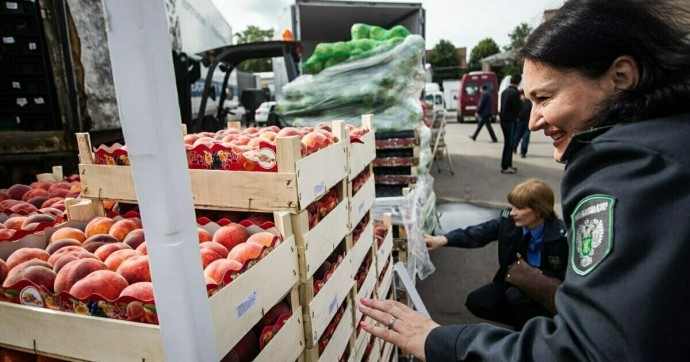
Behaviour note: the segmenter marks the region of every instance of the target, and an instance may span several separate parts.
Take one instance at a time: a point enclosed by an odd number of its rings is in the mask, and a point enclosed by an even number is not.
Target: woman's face
[[[523,227],[534,228],[540,225],[545,219],[538,217],[534,210],[528,207],[522,208],[512,207],[510,214],[514,220],[516,227]]]
[[[523,71],[524,75],[524,86],[525,94],[533,103],[529,124],[530,131],[543,130],[544,134],[553,140],[554,152],[554,159],[560,160],[571,139],[572,135],[584,130],[586,122],[591,119],[598,105],[614,91],[603,82],[587,78],[574,71],[566,72],[535,61],[525,60]]]

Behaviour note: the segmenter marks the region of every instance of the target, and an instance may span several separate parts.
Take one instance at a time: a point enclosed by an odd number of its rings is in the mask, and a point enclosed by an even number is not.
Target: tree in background
[[[236,33],[235,36],[238,44],[269,41],[273,39],[274,31],[273,29],[262,29],[256,26],[250,25],[245,30],[240,33]],[[237,66],[237,69],[244,72],[268,72],[272,71],[272,63],[271,59],[250,59],[245,61],[244,61]]]
[[[490,38],[485,38],[478,43],[471,51],[469,60],[468,65],[468,70],[472,71],[475,70],[481,70],[481,59],[482,59],[500,52],[500,50],[498,46],[494,40]]]
[[[456,47],[449,41],[442,39],[433,48],[430,53],[428,61],[431,65],[433,76],[432,81],[441,84],[444,79],[459,79],[461,71],[460,65],[460,61],[457,54]]]
[[[504,47],[505,51],[512,50],[519,51],[523,47],[525,43],[527,38],[533,29],[526,23],[521,23],[510,33],[508,34],[511,40],[510,44]]]

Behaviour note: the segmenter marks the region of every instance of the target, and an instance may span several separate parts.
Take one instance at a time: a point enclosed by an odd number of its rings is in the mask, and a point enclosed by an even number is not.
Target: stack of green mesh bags
[[[425,48],[423,37],[412,35],[402,26],[396,26],[388,30],[364,24],[354,24],[351,29],[352,41],[318,44],[312,56],[302,64],[303,71],[307,72],[283,87],[283,98],[278,100],[275,111],[289,124],[295,126],[313,126],[321,122],[342,119],[348,123],[359,124],[362,114],[373,113],[376,130],[387,131],[412,129],[423,116],[419,97],[425,83],[424,70],[421,61]]]

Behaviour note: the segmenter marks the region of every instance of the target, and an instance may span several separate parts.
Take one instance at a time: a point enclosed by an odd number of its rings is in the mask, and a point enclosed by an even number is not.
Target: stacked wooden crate
[[[403,190],[413,186],[417,182],[418,168],[420,161],[420,137],[418,128],[413,130],[409,130],[389,132],[376,132],[376,144],[377,154],[374,164],[374,168],[376,187],[376,197],[392,197],[403,196]]]

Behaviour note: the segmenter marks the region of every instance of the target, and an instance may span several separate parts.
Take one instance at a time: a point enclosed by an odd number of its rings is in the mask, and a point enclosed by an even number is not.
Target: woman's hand
[[[430,332],[439,325],[422,314],[412,309],[401,303],[389,300],[381,300],[362,298],[360,300],[359,310],[365,315],[368,316],[382,324],[378,327],[364,322],[360,322],[360,326],[366,331],[376,337],[391,343],[412,354],[421,360],[425,360],[425,353],[424,348],[426,339]]]
[[[442,236],[438,236],[424,235],[424,240],[426,244],[428,250],[431,251],[438,249],[448,244],[448,240],[445,236],[441,235]]]

